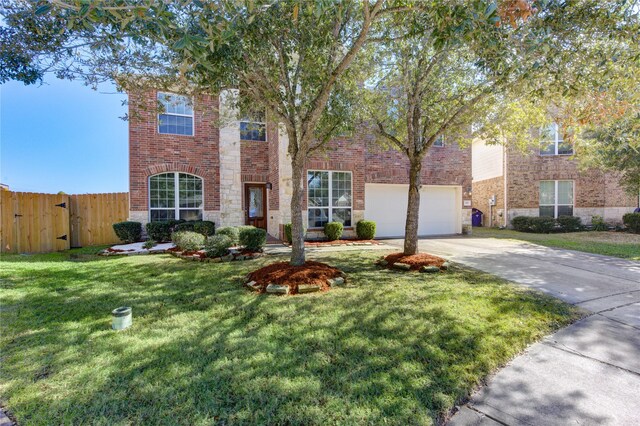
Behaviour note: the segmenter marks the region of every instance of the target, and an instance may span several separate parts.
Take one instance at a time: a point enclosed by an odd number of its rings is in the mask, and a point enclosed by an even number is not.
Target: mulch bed
[[[288,262],[278,262],[268,265],[253,272],[247,276],[247,283],[253,282],[252,288],[261,293],[266,292],[268,284],[275,284],[289,287],[289,294],[298,294],[299,285],[315,285],[320,286],[320,291],[328,291],[331,287],[329,280],[339,278],[344,278],[344,273],[338,269],[320,262],[311,261],[307,261],[303,266],[293,266]]]
[[[305,247],[318,247],[331,246],[354,245],[381,245],[382,243],[378,241],[374,240],[359,240],[339,239],[341,240],[329,241],[305,241]]]
[[[420,253],[413,255],[404,255],[402,252],[389,254],[383,258],[387,263],[384,267],[393,268],[393,263],[401,263],[410,265],[410,270],[419,270],[424,266],[435,266],[441,269],[446,260],[440,257],[424,253]]]

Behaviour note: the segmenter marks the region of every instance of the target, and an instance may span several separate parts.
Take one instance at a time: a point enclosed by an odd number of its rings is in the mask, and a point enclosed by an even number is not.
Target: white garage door
[[[461,233],[461,188],[450,186],[423,186],[421,193],[419,224],[418,232],[420,236],[453,234]],[[408,190],[408,185],[376,184],[365,184],[365,219],[377,221],[377,237],[398,237],[404,235],[406,217]]]

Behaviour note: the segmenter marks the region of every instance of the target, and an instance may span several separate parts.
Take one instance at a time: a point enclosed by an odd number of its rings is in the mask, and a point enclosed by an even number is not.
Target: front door
[[[259,228],[267,229],[266,184],[256,184],[252,183],[250,184],[245,184],[245,223]]]

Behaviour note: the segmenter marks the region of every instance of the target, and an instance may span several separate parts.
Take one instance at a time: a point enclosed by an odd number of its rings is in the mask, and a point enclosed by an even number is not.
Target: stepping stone
[[[397,262],[393,264],[393,268],[401,270],[405,270],[407,271],[411,269],[411,265],[405,263]]]
[[[339,286],[344,284],[345,283],[345,279],[342,277],[336,277],[338,278],[329,279],[328,282],[332,287],[337,285]]]
[[[288,294],[289,292],[289,286],[285,285],[280,285],[272,283],[267,285],[266,291],[267,293],[276,294]]]
[[[450,263],[447,261],[442,264],[441,269],[446,270],[450,267]]]
[[[320,290],[320,285],[314,284],[300,284],[298,287],[298,293],[306,293],[315,292]]]
[[[420,272],[427,273],[436,273],[440,271],[440,268],[436,266],[423,266],[420,270]]]

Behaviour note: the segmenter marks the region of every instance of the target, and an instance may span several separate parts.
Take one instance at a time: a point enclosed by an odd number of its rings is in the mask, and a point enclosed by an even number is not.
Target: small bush
[[[241,227],[239,234],[239,244],[246,249],[256,251],[262,249],[266,243],[266,237],[267,233],[264,229],[253,227]]]
[[[554,219],[550,217],[536,217],[522,216],[518,216],[511,219],[511,224],[515,230],[522,232],[543,233],[549,233],[553,231],[555,227],[556,223]]]
[[[184,220],[170,220],[168,221],[161,221],[151,222],[147,223],[146,228],[147,234],[149,238],[161,242],[166,242],[171,241],[171,235],[175,226],[179,224],[184,223]]]
[[[562,232],[574,232],[579,231],[583,229],[581,218],[576,216],[568,216],[560,216],[555,220]]]
[[[198,222],[194,222],[194,231],[199,233],[207,237],[215,234],[215,223],[211,221],[196,221]]]
[[[555,227],[556,223],[554,218],[548,217],[530,217],[530,232],[537,233],[549,233],[553,231]]]
[[[229,237],[231,241],[232,245],[238,245],[239,243],[239,229],[236,227],[222,227],[218,229],[217,229],[215,233],[215,235],[224,235]]]
[[[139,241],[141,239],[142,231],[142,225],[140,222],[128,221],[116,223],[112,225],[115,232],[119,239],[125,243],[131,243]]]
[[[324,233],[329,241],[333,241],[338,240],[342,236],[343,230],[343,224],[339,222],[330,222],[324,225]]]
[[[228,235],[217,233],[217,234],[208,238],[205,244],[205,252],[207,257],[219,257],[227,255],[229,252],[229,248],[233,246],[234,244],[232,240]]]
[[[153,240],[149,240],[145,241],[142,247],[147,250],[152,248],[157,245],[157,242]]]
[[[369,240],[375,238],[376,228],[376,221],[361,220],[356,223],[356,234],[359,239],[364,239]]]
[[[640,213],[628,213],[623,216],[623,222],[627,230],[633,233],[640,233]]]
[[[514,230],[522,232],[530,232],[530,220],[531,218],[527,216],[515,216],[511,221],[511,225],[513,226]]]
[[[602,216],[598,215],[595,215],[591,217],[592,230],[597,231],[605,231],[609,228],[608,227]]]
[[[178,232],[182,232],[187,231],[194,232],[195,228],[195,223],[197,222],[191,221],[187,221],[185,222],[179,223],[175,225],[172,229],[173,233]]]
[[[292,224],[290,223],[286,223],[288,224],[284,224],[284,233],[285,241],[290,244],[292,243]],[[306,232],[306,228],[303,227],[303,239],[305,238]]]
[[[205,245],[206,239],[203,235],[195,232],[189,231],[182,231],[178,232],[174,232],[172,235],[172,240],[174,244],[183,250],[188,251],[196,251],[201,249]]]

